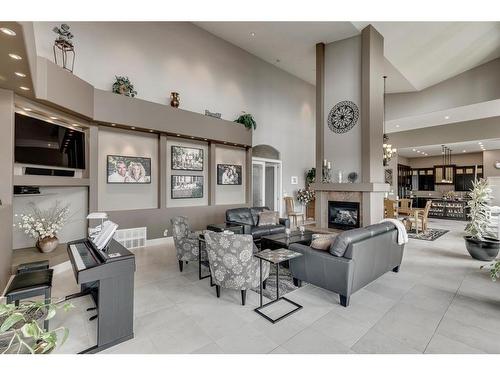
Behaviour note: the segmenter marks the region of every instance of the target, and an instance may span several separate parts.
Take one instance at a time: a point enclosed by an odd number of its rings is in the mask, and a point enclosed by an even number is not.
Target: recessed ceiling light
[[[29,88],[24,86],[20,86],[20,90],[21,89],[25,91],[29,91],[30,89]]]
[[[50,116],[50,119],[55,120],[59,119],[58,118],[54,116]]]
[[[478,142],[479,145],[483,145],[482,144],[481,140],[480,142]]]
[[[465,150],[461,151],[464,153],[467,151]]]
[[[250,34],[253,38],[256,34],[255,32],[251,32]]]
[[[0,31],[5,34],[11,36],[16,36],[16,32],[15,32],[12,30],[8,28],[2,27],[1,29],[0,27]]]
[[[193,139],[196,137],[192,136],[189,138]]]
[[[130,128],[133,130],[137,129],[133,126]]]
[[[180,137],[180,134],[175,135],[178,137]]]
[[[148,131],[151,132],[151,133],[155,131],[151,129]]]
[[[400,126],[401,125],[396,125],[396,128],[399,128]]]
[[[207,141],[206,137],[205,139],[204,137],[204,141]]]
[[[447,120],[448,119],[450,119],[450,116],[445,116],[444,118]]]
[[[28,112],[33,111],[29,108],[23,108],[23,110]]]
[[[112,122],[111,126],[114,127],[117,125],[113,123]]]
[[[21,60],[22,58],[22,57],[16,54],[10,53],[9,56],[10,57],[13,59],[17,60]]]
[[[15,72],[15,75],[19,77],[24,77],[22,78],[26,77],[26,74],[19,72]]]
[[[420,151],[418,150],[415,152],[420,153]]]
[[[417,149],[413,149],[411,150],[415,152],[416,150]]]

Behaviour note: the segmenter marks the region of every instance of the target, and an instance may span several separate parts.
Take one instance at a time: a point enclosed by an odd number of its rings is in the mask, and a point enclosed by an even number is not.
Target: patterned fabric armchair
[[[178,216],[171,219],[172,228],[174,241],[176,249],[180,272],[183,272],[183,262],[198,261],[199,245],[198,234],[191,231],[188,219],[182,216]],[[202,249],[201,260],[206,260],[206,251]]]
[[[241,290],[242,300],[242,305],[245,305],[247,289],[255,288],[259,286],[260,280],[260,273],[259,260],[253,256],[254,252],[256,248],[254,244],[252,235],[246,235],[219,233],[207,231],[205,235],[209,263],[213,281],[216,285],[217,297],[220,297],[220,287],[224,288]],[[262,266],[263,276],[263,281],[269,277],[270,264],[264,261]]]

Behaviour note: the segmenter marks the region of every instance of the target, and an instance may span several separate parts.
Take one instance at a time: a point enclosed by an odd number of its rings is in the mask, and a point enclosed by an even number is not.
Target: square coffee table
[[[285,297],[279,297],[279,264],[286,261],[302,256],[303,254],[283,248],[280,249],[274,250],[267,249],[255,254],[255,257],[259,258],[260,274],[260,306],[254,309],[257,313],[265,318],[273,324],[281,320],[299,310],[303,307],[295,302]],[[276,299],[263,305],[263,290],[262,267],[263,260],[276,265]],[[260,310],[281,300],[286,301],[296,307],[294,309],[274,319],[270,317]]]
[[[307,230],[302,234],[300,231],[292,231],[288,237],[285,233],[280,233],[271,235],[263,236],[261,239],[261,249],[275,249],[284,248],[288,249],[291,244],[296,243],[306,245],[310,245],[314,232]]]

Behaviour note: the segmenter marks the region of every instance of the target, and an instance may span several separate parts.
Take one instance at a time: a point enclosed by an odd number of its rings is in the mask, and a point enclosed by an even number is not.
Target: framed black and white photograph
[[[242,185],[242,165],[221,164],[217,164],[217,185]]]
[[[119,155],[107,155],[107,184],[147,184],[151,183],[151,158]]]
[[[177,146],[171,146],[171,169],[174,170],[199,171],[203,171],[204,157],[203,149],[189,147]]]
[[[202,198],[203,196],[203,176],[179,175],[171,175],[171,199],[179,199]]]

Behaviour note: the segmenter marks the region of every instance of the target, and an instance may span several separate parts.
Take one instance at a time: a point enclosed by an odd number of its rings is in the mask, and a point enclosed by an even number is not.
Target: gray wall
[[[14,120],[13,109],[14,97],[13,92],[0,89],[0,124],[2,131],[2,135],[0,138],[0,168],[4,172],[0,184],[0,198],[2,202],[0,206],[0,289],[2,291],[10,275],[12,247],[12,231],[13,217],[12,202],[13,196],[12,179],[13,174]]]
[[[156,135],[115,129],[111,130],[105,129],[100,129],[98,139],[98,158],[99,162],[98,167],[98,204],[99,210],[104,211],[135,209],[158,208],[158,181],[159,177],[158,168],[158,136]],[[149,184],[107,184],[107,155],[117,155],[147,157],[151,158],[151,178],[152,182]]]
[[[390,94],[387,95],[386,119],[391,120],[418,115],[492,100],[500,98],[500,57],[494,60],[470,70],[418,92]]]
[[[328,115],[333,106],[339,102],[348,100],[353,102],[361,109],[361,36],[357,36],[325,45],[325,78],[324,83],[325,87],[324,110],[324,158],[332,162],[332,171],[342,170],[345,176],[351,172],[356,172],[361,177],[361,110],[358,122],[350,131],[340,134],[332,132],[328,126]]]
[[[392,133],[390,135],[391,144],[399,149],[403,148],[414,147],[429,145],[436,145],[490,139],[495,139],[499,138],[500,132],[500,116],[468,121],[467,121],[425,128]]]
[[[494,165],[495,165],[495,162],[500,162],[500,150],[491,150],[489,151],[484,151],[483,154],[483,160],[484,176],[487,177],[496,177],[500,176],[500,169],[496,169]]]

